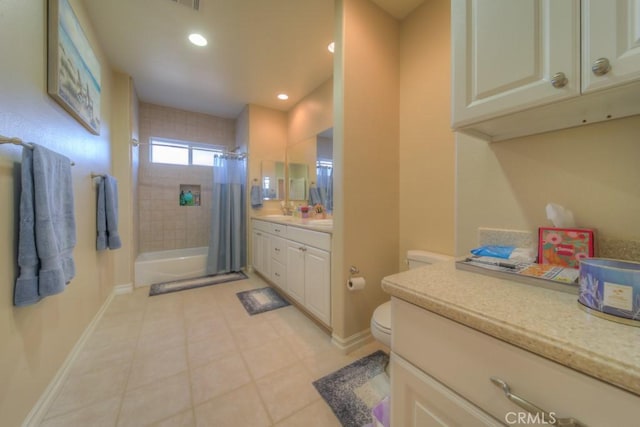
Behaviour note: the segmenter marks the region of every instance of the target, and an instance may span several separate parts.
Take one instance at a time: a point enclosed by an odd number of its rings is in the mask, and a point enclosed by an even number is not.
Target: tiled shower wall
[[[210,227],[211,210],[212,168],[201,166],[183,166],[151,163],[148,143],[151,136],[155,137],[226,146],[232,149],[235,142],[235,120],[217,117],[205,114],[189,112],[140,102],[140,159],[138,183],[138,242],[139,252],[145,252],[207,246]],[[201,185],[201,206],[179,206],[179,184]]]

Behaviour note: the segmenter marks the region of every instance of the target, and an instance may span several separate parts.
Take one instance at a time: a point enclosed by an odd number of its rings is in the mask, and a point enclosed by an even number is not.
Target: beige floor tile
[[[184,331],[185,327],[185,323],[181,313],[180,316],[175,316],[159,318],[145,318],[140,331],[140,335],[156,334],[176,331]]]
[[[153,424],[149,427],[195,427],[195,418],[193,410],[189,409],[190,410],[185,411],[161,421]]]
[[[124,364],[131,365],[136,347],[136,339],[132,338],[125,341],[117,342],[112,344],[104,343],[100,346],[85,346],[78,355],[71,369],[71,375],[81,375],[92,371],[109,368],[115,365]]]
[[[138,427],[154,423],[183,412],[191,407],[191,395],[188,374],[184,372],[174,376],[163,379],[125,393],[118,422],[118,427]]]
[[[62,414],[85,407],[123,393],[125,388],[127,379],[131,365],[130,363],[123,363],[104,369],[92,371],[82,375],[70,375],[48,411],[46,418]]]
[[[186,353],[186,346],[185,344],[155,352],[145,353],[137,353],[134,359],[126,390],[131,390],[164,378],[170,377],[181,372],[187,371],[188,367]]]
[[[234,355],[233,356],[211,362],[198,368],[192,369],[190,378],[192,386],[194,404],[196,405],[240,387],[252,381],[251,377],[241,357]]]
[[[277,422],[289,416],[313,402],[321,398],[313,386],[311,376],[301,363],[292,366],[276,372],[256,381],[259,392],[272,419]]]
[[[238,350],[234,340],[231,334],[227,329],[221,332],[213,333],[209,335],[201,336],[201,339],[196,341],[188,340],[188,356],[189,366],[193,369],[219,359],[238,354]]]
[[[107,427],[115,426],[122,397],[119,393],[117,396],[113,397],[65,414],[51,418],[46,419],[40,425],[40,427],[63,427],[78,426]]]
[[[169,325],[165,328],[157,328],[140,335],[136,349],[137,354],[157,352],[169,348],[187,344],[186,343],[186,333],[184,327],[180,324],[173,325]]]
[[[199,427],[232,427],[248,426],[255,427],[267,427],[271,425],[271,421],[267,413],[257,392],[254,384],[249,384],[229,393],[208,401],[201,405],[195,407],[196,425]]]
[[[316,353],[312,353],[303,359],[303,363],[310,373],[314,381],[323,377],[347,365],[358,359],[350,355],[345,355],[337,349]]]
[[[341,427],[341,424],[325,401],[321,399],[295,413],[291,416],[274,425],[277,427],[298,427],[302,426],[307,427]]]
[[[279,337],[277,333],[271,325],[267,322],[262,322],[256,321],[249,325],[246,325],[241,328],[232,331],[235,340],[240,350],[244,350],[252,348],[273,340]]]
[[[331,337],[316,327],[315,329],[304,329],[292,334],[286,335],[283,337],[290,345],[299,358],[305,358],[317,353],[322,353],[328,351],[337,351],[336,347],[331,342]]]
[[[200,318],[199,321],[190,321],[187,327],[187,335],[188,339],[194,341],[202,339],[208,336],[218,334],[216,333],[228,332],[228,329],[226,321],[223,316],[216,316],[214,317],[208,317]]]
[[[259,346],[243,351],[242,354],[245,360],[253,378],[258,379],[266,375],[296,363],[300,360],[283,338],[278,338]]]

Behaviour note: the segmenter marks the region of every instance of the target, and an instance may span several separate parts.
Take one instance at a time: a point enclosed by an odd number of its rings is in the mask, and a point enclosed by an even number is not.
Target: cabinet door
[[[304,305],[305,297],[305,287],[304,283],[305,277],[305,251],[304,253],[305,248],[302,244],[291,241],[287,243],[286,252],[286,289],[289,295],[295,299],[295,300]]]
[[[252,264],[254,269],[266,277],[270,278],[270,236],[261,231],[257,231],[253,230],[253,245]]]
[[[419,370],[396,354],[392,353],[391,360],[391,406],[391,425],[411,427],[462,426],[468,427],[479,426],[502,426],[502,424],[430,376]]]
[[[550,0],[452,0],[452,114],[453,127],[457,127],[579,95],[579,41],[579,0],[554,1]],[[560,87],[554,87],[551,82],[553,76],[561,71],[566,77],[566,83]]]
[[[308,247],[305,256],[305,276],[304,280],[305,286],[305,307],[327,325],[331,325],[330,300],[330,255],[328,252]]]
[[[640,0],[614,0],[610,1],[594,0],[583,0],[582,5],[583,50],[582,55],[582,84],[583,92],[587,92],[617,85],[640,79]],[[600,58],[607,59],[611,69],[603,75],[596,75],[592,69]]]

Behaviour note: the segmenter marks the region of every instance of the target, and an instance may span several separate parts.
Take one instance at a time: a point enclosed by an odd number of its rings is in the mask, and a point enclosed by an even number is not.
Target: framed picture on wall
[[[68,0],[48,0],[48,93],[52,97],[77,120],[91,132],[97,136],[100,132],[100,112],[101,84],[100,65]]]

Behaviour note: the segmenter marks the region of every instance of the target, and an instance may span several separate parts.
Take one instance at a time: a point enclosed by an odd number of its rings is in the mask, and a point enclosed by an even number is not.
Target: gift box
[[[595,246],[594,237],[595,233],[593,229],[573,228],[563,228],[541,227],[539,230],[538,263],[543,264],[549,264],[579,269],[579,264],[581,259],[593,257],[595,253]]]

